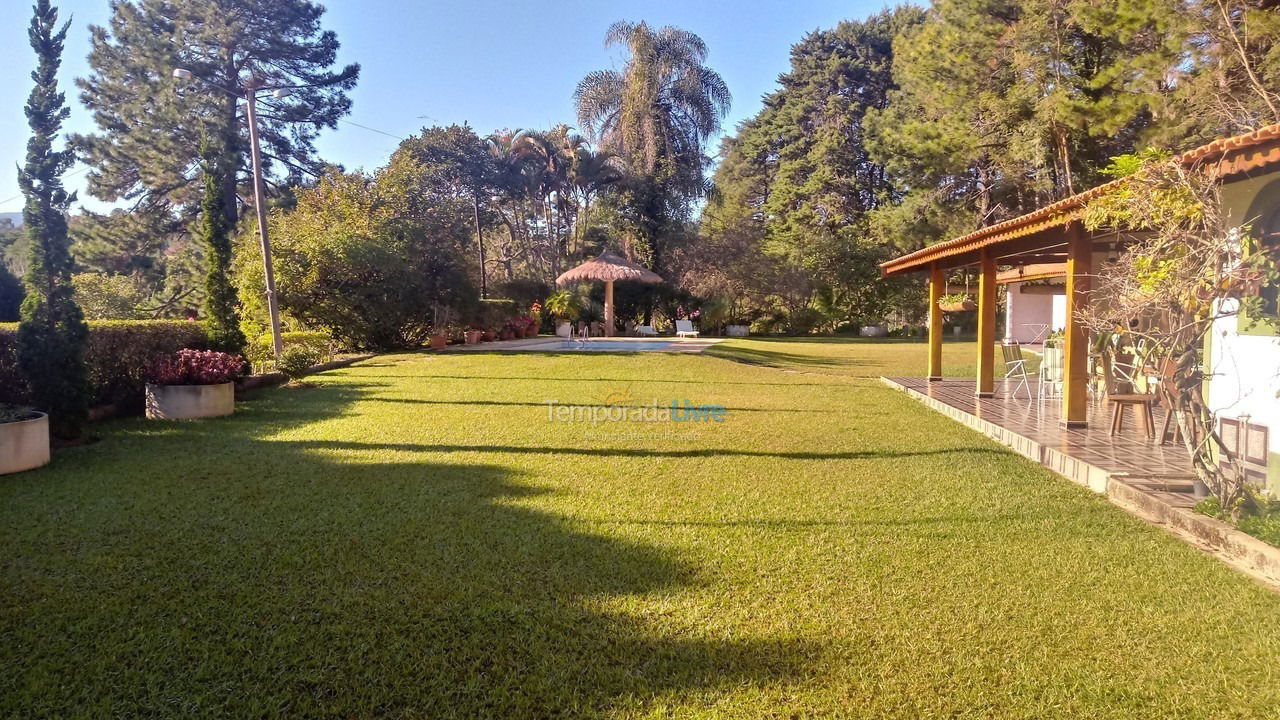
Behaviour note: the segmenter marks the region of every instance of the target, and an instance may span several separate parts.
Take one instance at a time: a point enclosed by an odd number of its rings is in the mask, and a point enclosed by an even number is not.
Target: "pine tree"
[[[331,128],[351,109],[348,93],[355,85],[360,70],[357,64],[333,70],[339,45],[336,35],[320,26],[325,8],[308,0],[122,0],[112,3],[112,15],[106,27],[92,27],[91,75],[78,81],[85,102],[101,131],[74,139],[84,150],[82,159],[92,167],[88,191],[104,201],[132,200],[154,214],[178,214],[184,223],[194,219],[205,197],[200,148],[203,138],[229,138],[228,154],[237,161],[221,178],[222,206],[229,226],[236,227],[240,213],[237,186],[248,179],[247,132],[239,112],[246,85],[298,87],[289,97],[273,99],[271,109],[258,117],[267,173],[295,183],[304,174],[316,175],[322,166],[315,156],[314,140],[321,128]],[[199,81],[172,78],[174,68],[190,69]]]
[[[208,142],[204,150],[203,172],[205,189],[201,207],[200,234],[205,252],[206,273],[205,284],[205,327],[211,346],[224,352],[237,353],[243,352],[246,340],[240,325],[237,292],[229,277],[232,259],[231,226],[227,220],[224,204],[225,200],[221,190],[223,177],[231,171],[232,164],[227,156],[225,143]]]
[[[57,28],[58,13],[48,0],[37,0],[29,31],[29,39],[39,61],[32,78],[36,82],[25,108],[32,134],[27,146],[26,163],[17,180],[27,201],[24,207],[24,228],[29,235],[30,255],[18,337],[18,360],[37,407],[49,413],[52,433],[61,438],[77,438],[86,417],[90,391],[83,357],[89,330],[75,301],[71,282],[72,260],[69,247],[66,211],[75,197],[64,189],[61,176],[75,160],[71,150],[54,151],[53,143],[69,113],[63,93],[58,91],[56,79],[69,23]]]

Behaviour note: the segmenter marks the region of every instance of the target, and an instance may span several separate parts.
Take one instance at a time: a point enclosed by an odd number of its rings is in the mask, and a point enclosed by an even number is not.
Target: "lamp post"
[[[256,119],[256,103],[258,90],[270,90],[275,98],[286,98],[290,93],[289,88],[260,88],[251,81],[243,90],[246,103],[246,116],[249,132],[255,208],[258,224],[265,279],[265,292],[271,324],[274,358],[278,367],[283,347],[275,285],[271,247],[268,234],[267,217],[260,147]],[[185,68],[175,68],[172,72],[173,77],[184,80],[196,79],[216,89],[238,97],[238,93],[199,77]]]

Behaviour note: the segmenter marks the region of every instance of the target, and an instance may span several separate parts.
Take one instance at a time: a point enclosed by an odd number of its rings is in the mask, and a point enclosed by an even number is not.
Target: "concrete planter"
[[[747,337],[749,334],[749,325],[730,324],[726,326],[726,335],[730,337]]]
[[[468,330],[465,334],[465,344],[470,345],[478,344],[482,341],[483,335],[483,331],[477,330]]]
[[[15,473],[40,467],[50,462],[50,440],[47,414],[40,413],[36,418],[16,422],[0,423],[0,475]]]
[[[146,385],[146,417],[150,419],[184,420],[226,416],[234,413],[234,382],[214,385]]]
[[[887,327],[880,325],[868,325],[866,326],[862,326],[859,333],[861,337],[874,338],[880,338],[888,336],[888,331]]]
[[[445,335],[439,334],[430,336],[430,348],[438,350],[446,348],[448,337]]]
[[[566,322],[559,322],[556,327],[556,335],[563,338],[569,338],[572,334],[572,327],[570,323]]]

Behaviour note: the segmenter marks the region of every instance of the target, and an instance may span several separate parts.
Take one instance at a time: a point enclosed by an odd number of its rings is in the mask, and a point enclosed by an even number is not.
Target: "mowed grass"
[[[407,354],[382,357],[316,378],[320,388],[270,390],[241,405],[232,418],[187,424],[122,421],[96,427],[102,442],[61,452],[50,468],[0,479],[0,717],[651,718],[933,717],[992,718],[1273,718],[1280,703],[1280,595],[878,383],[874,375],[919,373],[925,348],[918,344],[741,340],[719,346],[716,355]],[[547,402],[586,404],[623,401],[727,405],[724,423],[588,423],[549,421]]]

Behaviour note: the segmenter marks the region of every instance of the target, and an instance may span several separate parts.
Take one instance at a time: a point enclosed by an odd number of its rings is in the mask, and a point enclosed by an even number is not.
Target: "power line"
[[[394,134],[345,119],[339,118],[339,122],[398,140],[402,141],[406,138]],[[21,193],[0,201],[0,209],[14,201],[23,199],[23,195]],[[73,178],[88,172],[91,168],[86,167],[79,170],[64,175],[63,179]]]
[[[23,199],[24,195],[20,193],[4,200],[0,200],[0,209],[9,203]],[[89,171],[92,168],[86,167],[74,172],[68,173],[62,176],[64,180],[68,178],[76,177]]]
[[[339,122],[363,129],[372,132],[403,141],[405,138],[397,135],[370,127],[351,121],[345,119],[339,118]]]

